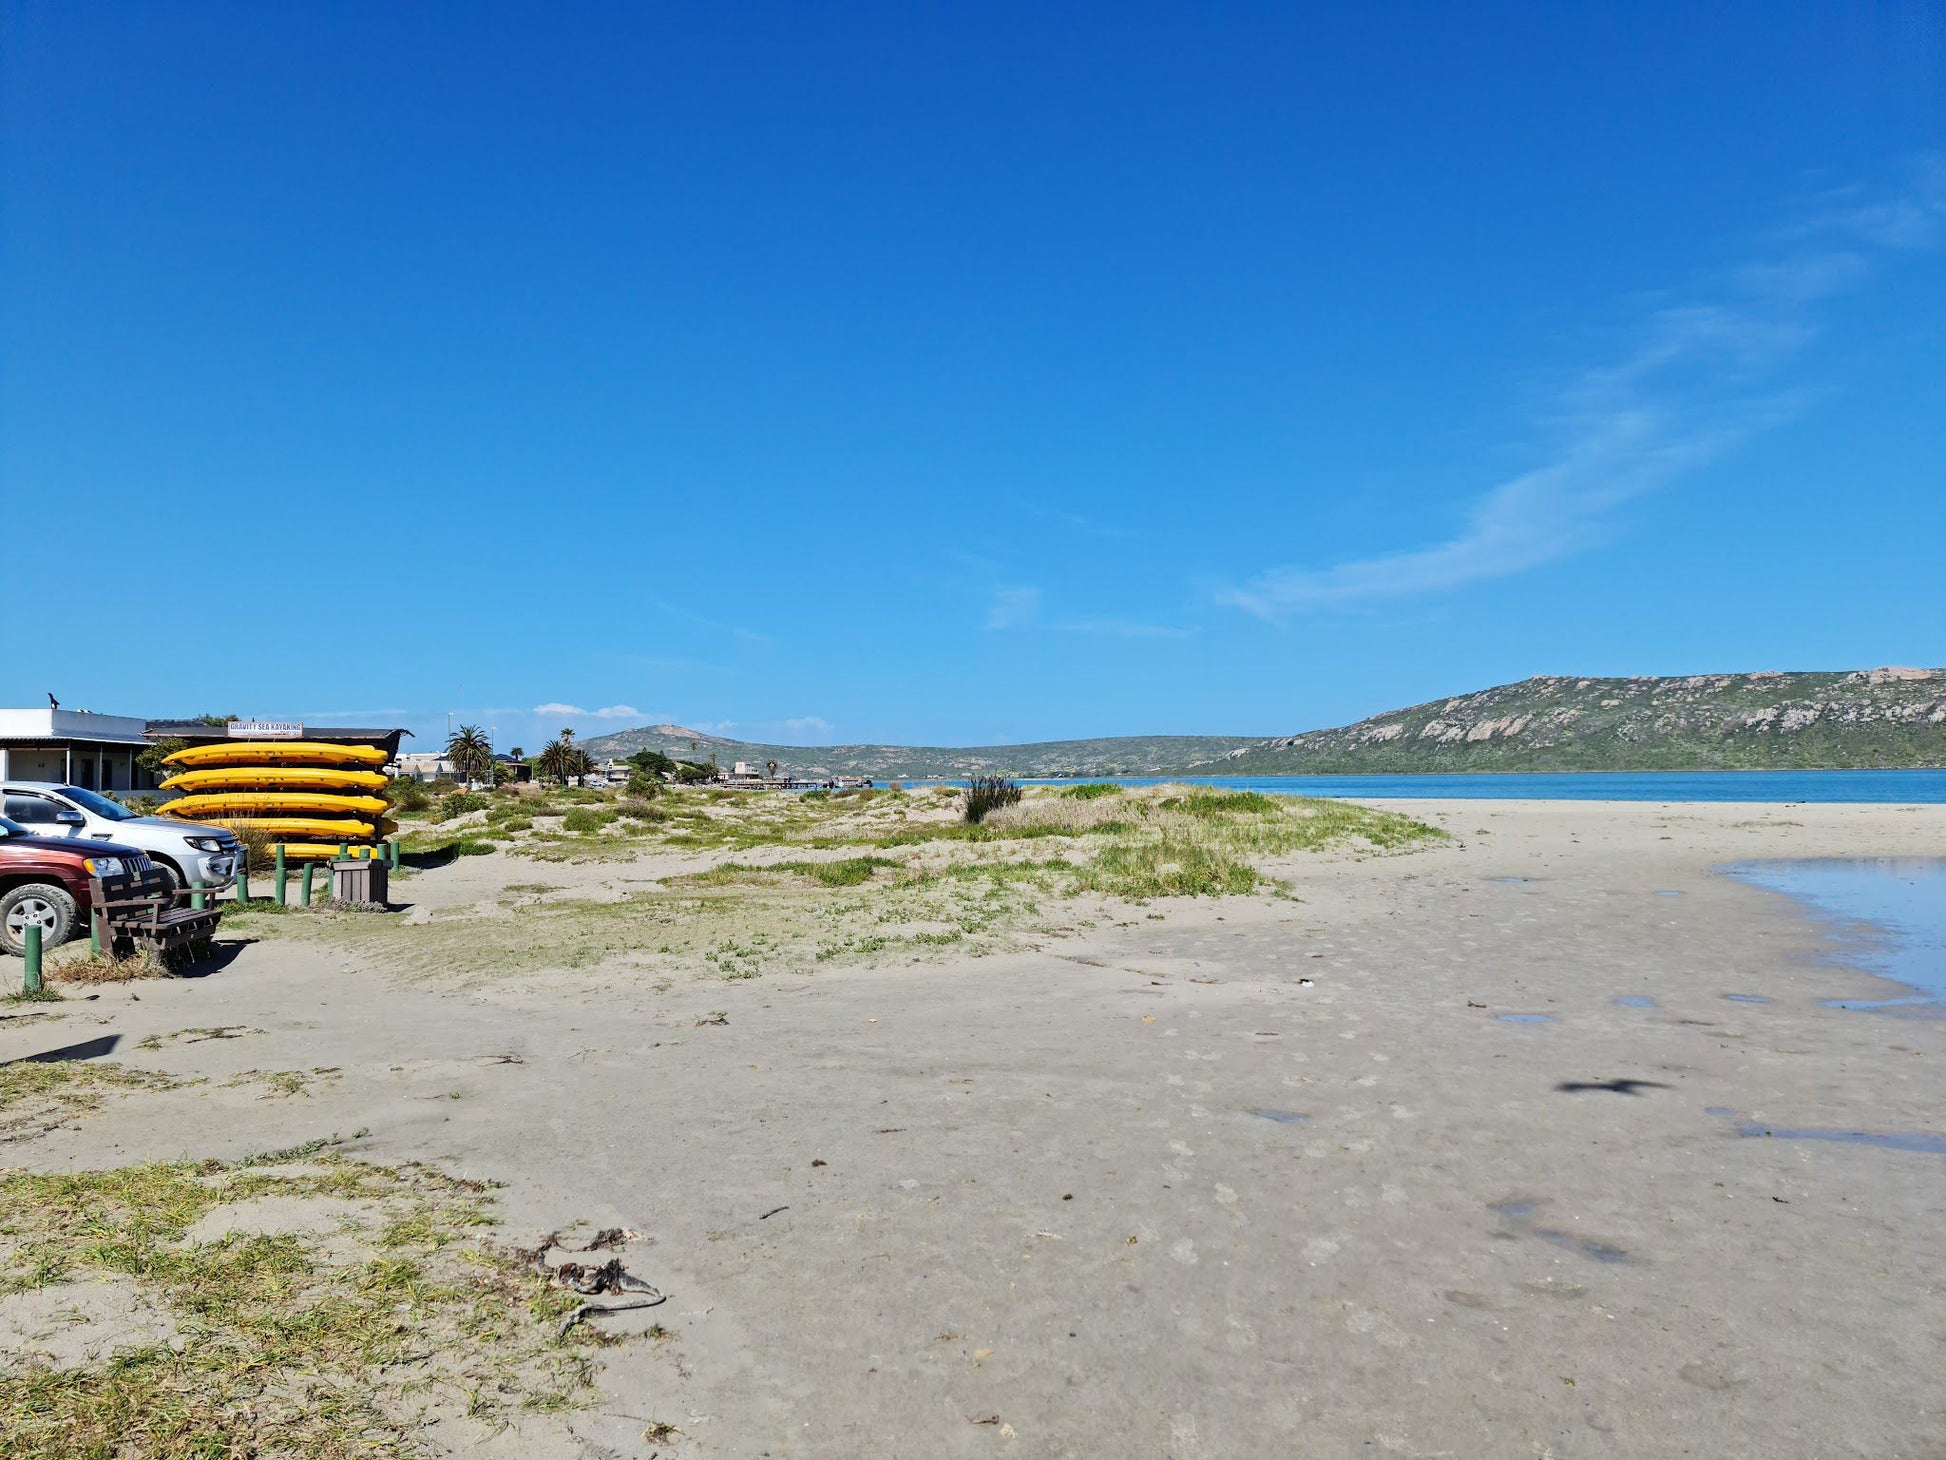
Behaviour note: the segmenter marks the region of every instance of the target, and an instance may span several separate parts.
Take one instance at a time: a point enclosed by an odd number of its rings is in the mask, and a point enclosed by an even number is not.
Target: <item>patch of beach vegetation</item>
[[[99,1111],[109,1095],[169,1088],[177,1083],[172,1077],[107,1061],[89,1060],[16,1060],[0,1066],[0,1141],[16,1140],[44,1132],[75,1117]]]
[[[331,939],[398,973],[477,981],[548,969],[597,969],[739,978],[836,964],[915,963],[1019,948],[1094,915],[1076,900],[1105,897],[1140,903],[1160,898],[1275,893],[1277,860],[1340,847],[1362,854],[1403,850],[1446,835],[1409,817],[1348,803],[1178,785],[1128,787],[1095,783],[997,797],[977,824],[965,820],[965,796],[953,789],[755,795],[716,788],[668,788],[651,802],[587,791],[567,803],[555,792],[508,794],[522,814],[502,817],[498,806],[454,822],[459,838],[529,819],[534,828],[509,837],[509,849],[524,859],[568,865],[661,860],[676,867],[650,881],[589,883],[590,873],[562,873],[575,887],[507,880],[495,896],[414,914],[411,920],[334,912],[278,924],[277,931]]]
[[[171,970],[149,944],[141,944],[131,953],[118,957],[106,950],[94,952],[86,941],[77,940],[49,952],[44,967],[45,976],[51,982],[84,985],[116,984],[171,976]]]
[[[225,1088],[256,1086],[261,1090],[260,1099],[310,1097],[311,1086],[336,1084],[343,1074],[339,1067],[313,1067],[308,1070],[245,1070],[225,1081]]]
[[[68,1321],[120,1317],[121,1327],[78,1352],[68,1335],[14,1347],[0,1359],[0,1428],[9,1460],[188,1460],[192,1457],[271,1455],[310,1460],[421,1453],[417,1436],[431,1418],[471,1419],[476,1442],[525,1411],[563,1410],[589,1395],[595,1334],[556,1341],[557,1321],[580,1299],[549,1286],[483,1240],[491,1220],[486,1187],[416,1166],[394,1169],[306,1149],[243,1163],[182,1162],[53,1175],[13,1174],[0,1181],[0,1303],[27,1308],[67,1294]]]
[[[904,954],[909,962],[935,958],[944,947],[975,955],[1007,948],[1038,928],[1043,903],[1068,895],[1073,869],[1063,861],[929,866],[920,859],[867,856],[818,859],[802,857],[771,863],[728,861],[692,874],[674,874],[616,898],[511,892],[489,905],[448,909],[417,923],[347,913],[304,922],[305,935],[327,939],[400,976],[474,982],[551,969],[624,971],[743,978],[840,962],[882,962]]]

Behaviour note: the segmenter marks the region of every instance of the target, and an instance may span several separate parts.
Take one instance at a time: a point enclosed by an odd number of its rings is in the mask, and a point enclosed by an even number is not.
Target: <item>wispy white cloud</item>
[[[809,715],[787,718],[783,723],[784,730],[791,735],[828,735],[834,728],[832,724],[820,716]]]
[[[1040,503],[1030,501],[1021,504],[1021,510],[1027,515],[1056,525],[1074,533],[1110,541],[1132,541],[1137,535],[1133,530],[1120,524],[1106,521],[1068,510],[1046,506]]]
[[[1679,478],[1791,413],[1802,394],[1777,383],[1777,370],[1816,335],[1812,306],[1857,285],[1886,254],[1934,247],[1946,228],[1946,159],[1926,159],[1908,190],[1886,200],[1828,195],[1806,220],[1773,235],[1774,253],[1728,270],[1692,299],[1653,310],[1639,323],[1629,344],[1614,360],[1576,372],[1559,390],[1535,424],[1556,442],[1549,460],[1489,489],[1473,502],[1459,531],[1443,541],[1317,567],[1280,566],[1218,593],[1216,601],[1271,620],[1301,610],[1346,606],[1446,591],[1520,572],[1585,550],[1608,534],[1620,507]]]
[[[654,596],[643,596],[639,601],[641,605],[700,626],[726,634],[749,643],[768,644],[775,642],[771,635],[737,624],[710,617],[685,606]]]
[[[986,621],[986,628],[996,630],[1019,628],[1030,626],[1038,620],[1042,592],[1036,587],[1013,586],[996,589],[993,593]]]
[[[610,720],[623,719],[644,719],[642,712],[629,705],[612,705],[591,710],[567,703],[551,702],[533,707],[531,714],[542,717]]]

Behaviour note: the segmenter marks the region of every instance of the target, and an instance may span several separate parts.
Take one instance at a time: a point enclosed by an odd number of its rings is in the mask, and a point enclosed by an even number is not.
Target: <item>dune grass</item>
[[[129,1284],[173,1322],[179,1342],[146,1341],[101,1362],[57,1370],[20,1355],[0,1371],[0,1428],[9,1460],[196,1460],[258,1455],[324,1460],[417,1454],[414,1423],[430,1410],[504,1423],[521,1409],[563,1408],[587,1394],[591,1370],[583,1343],[557,1344],[553,1320],[573,1302],[486,1245],[480,1234],[490,1221],[485,1187],[419,1167],[387,1168],[328,1155],[306,1154],[300,1164],[184,1162],[0,1179],[0,1291],[21,1291],[81,1280]],[[190,1240],[196,1223],[220,1206],[259,1199],[332,1200],[332,1238],[238,1231],[212,1241]]]
[[[968,824],[958,790],[807,795],[739,794],[715,788],[669,788],[647,805],[523,796],[438,832],[449,851],[486,832],[519,857],[560,864],[629,861],[660,854],[716,856],[713,866],[666,875],[621,897],[528,896],[510,881],[503,904],[452,910],[408,927],[396,919],[289,919],[277,929],[346,944],[407,975],[487,979],[536,970],[594,968],[741,977],[847,961],[866,963],[975,955],[1021,946],[1093,913],[1064,906],[1088,895],[1141,903],[1160,898],[1245,895],[1276,890],[1277,861],[1339,846],[1363,854],[1404,850],[1444,835],[1405,816],[1352,804],[1183,785],[1131,787],[1089,783],[1036,789]]]

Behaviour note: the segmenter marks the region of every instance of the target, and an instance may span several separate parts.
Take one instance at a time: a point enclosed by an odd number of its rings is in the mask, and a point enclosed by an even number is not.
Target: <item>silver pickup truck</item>
[[[165,817],[143,816],[87,788],[48,782],[10,781],[0,784],[0,815],[24,826],[33,836],[68,837],[114,842],[146,851],[154,865],[182,886],[199,881],[212,890],[228,887],[235,879],[243,852],[235,836],[229,830]]]

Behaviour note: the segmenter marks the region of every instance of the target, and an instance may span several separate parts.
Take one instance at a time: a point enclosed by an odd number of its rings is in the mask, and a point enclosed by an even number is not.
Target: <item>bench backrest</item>
[[[129,918],[140,915],[137,909],[110,907],[115,903],[124,903],[138,899],[159,901],[165,911],[174,901],[172,879],[163,871],[153,870],[145,874],[122,873],[104,877],[98,875],[90,877],[90,894],[94,908],[103,911],[105,917]]]

